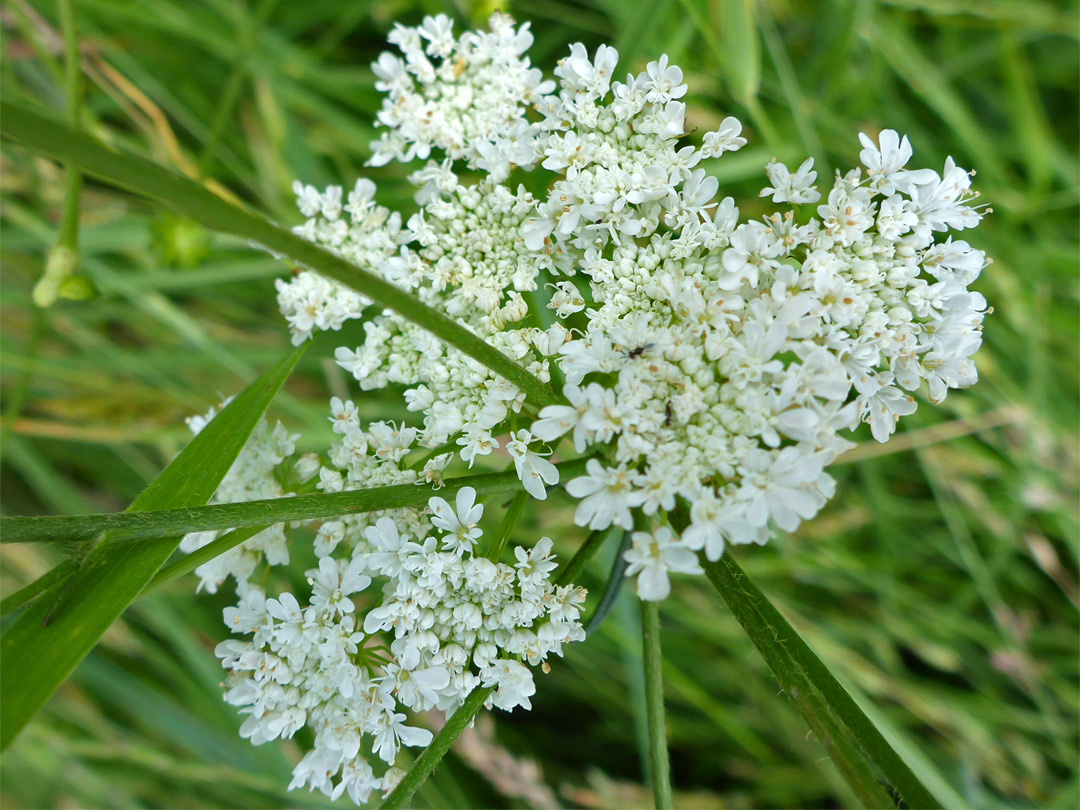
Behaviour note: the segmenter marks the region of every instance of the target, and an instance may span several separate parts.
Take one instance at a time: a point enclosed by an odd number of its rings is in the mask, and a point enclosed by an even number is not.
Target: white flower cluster
[[[401,484],[443,486],[446,471],[501,452],[536,500],[560,480],[552,453],[586,457],[585,474],[565,483],[580,527],[633,531],[625,558],[642,600],[667,597],[672,573],[699,574],[698,552],[717,560],[728,543],[764,543],[774,530],[792,531],[819,511],[835,489],[826,467],[851,444],[839,434],[865,420],[879,442],[888,439],[924,381],[931,402],[973,382],[986,304],[969,286],[988,262],[982,252],[947,234],[979,223],[968,174],[948,160],[942,173],[909,167],[911,144],[892,130],[860,138],[862,167],[837,176],[823,198],[811,159],[793,171],[773,161],[762,195],[783,208],[744,222],[731,196],[720,200],[709,162],[745,145],[740,122],[729,116],[697,145],[686,142],[683,73],[665,57],[616,82],[617,52],[574,44],[548,81],[528,61],[529,29],[495,14],[488,32],[455,33],[441,14],[390,35],[399,52],[383,54],[375,65],[378,89],[386,93],[371,163],[427,161],[410,174],[418,209],[404,217],[376,204],[374,184],[361,179],[343,203],[343,190],[295,185],[305,222],[296,232],[403,288],[500,350],[561,395],[562,402],[533,413],[519,388],[394,312],[369,310],[366,298],[307,270],[278,284],[279,302],[296,342],[363,316],[364,343],[337,348],[334,359],[367,391],[398,385],[415,422],[361,424],[354,404],[334,398],[330,418],[338,438],[324,460],[308,455],[288,465],[292,438],[261,427],[218,496],[224,500]],[[227,642],[218,650],[231,674],[229,699],[249,715],[243,733],[259,743],[310,726],[316,743],[295,771],[293,783],[361,801],[400,778],[395,768],[376,776],[371,761],[392,764],[399,745],[425,744],[429,734],[406,725],[404,710],[454,709],[476,683],[497,687],[490,702],[503,709],[527,705],[534,688],[528,668],[583,634],[577,621],[584,591],[552,583],[549,539],[515,552],[515,566],[476,553],[482,507],[467,487],[455,501],[323,521],[318,529],[309,605],[286,593],[271,599],[249,580],[260,558],[272,564],[287,558],[278,528],[199,569],[210,590],[232,572],[242,599],[226,623],[251,640]],[[668,521],[673,510],[685,515],[681,534]],[[382,582],[381,600],[370,598],[371,580]]]
[[[228,672],[226,700],[247,716],[240,733],[254,744],[291,737],[304,726],[314,733],[314,744],[294,770],[291,788],[307,786],[335,799],[346,792],[357,804],[366,802],[373,790],[391,791],[403,773],[393,765],[400,747],[427,745],[432,733],[406,724],[406,711],[454,711],[477,685],[493,688],[487,705],[508,711],[520,706],[528,709],[535,687],[529,665],[545,664],[549,654],[562,655],[562,644],[585,638],[579,619],[586,591],[552,582],[552,541],[544,536],[530,549],[514,547],[512,566],[476,552],[484,534],[478,525],[484,511],[472,487],[459,489],[454,506],[441,497],[431,498],[426,509],[406,508],[344,517],[321,523],[313,546],[319,566],[305,573],[313,589],[305,606],[289,591],[269,599],[255,572],[260,561],[274,566],[289,562],[283,526],[271,527],[197,569],[203,585],[212,592],[231,574],[236,580],[240,604],[224,611],[225,626],[244,638],[221,642],[215,651]],[[330,450],[328,465],[309,455],[292,462],[295,438],[261,421],[222,484],[214,500],[230,502],[283,496],[313,488],[328,492],[399,483],[442,483],[439,474],[450,454],[439,455],[414,470],[403,462],[415,445],[416,429],[375,422],[362,431],[353,402],[331,401],[331,423],[340,438]],[[213,539],[213,532],[185,537],[181,548],[191,552]],[[188,421],[197,433],[218,411]]]
[[[575,520],[592,529],[634,526],[632,509],[659,523],[681,500],[690,506],[690,527],[672,542],[716,560],[727,543],[764,542],[776,528],[790,532],[820,509],[835,489],[825,469],[849,444],[838,433],[866,420],[879,441],[889,438],[899,417],[915,411],[913,393],[925,379],[931,402],[977,379],[971,356],[979,348],[985,300],[967,288],[987,262],[983,252],[943,234],[979,223],[968,174],[948,160],[942,173],[906,168],[912,153],[908,140],[887,129],[876,142],[862,134],[861,168],[839,175],[823,200],[811,159],[793,171],[773,161],[762,195],[787,208],[743,223],[732,197],[717,201],[718,181],[708,173],[708,161],[745,144],[738,120],[729,117],[697,147],[686,142],[683,74],[664,57],[624,82],[613,81],[618,54],[602,45],[592,57],[577,43],[554,71],[558,82],[543,81],[523,55],[531,36],[497,15],[489,33],[468,32],[456,40],[442,15],[391,36],[404,56],[383,55],[377,64],[381,88],[389,94],[379,120],[389,130],[375,146],[375,163],[442,154],[412,175],[421,209],[395,237],[401,251],[377,269],[488,340],[545,382],[563,377],[565,404],[546,407],[527,431],[515,428],[524,397],[515,387],[393,314],[368,320],[363,347],[338,349],[337,360],[367,389],[402,383],[409,408],[424,415],[418,441],[428,448],[454,441],[468,463],[505,445],[530,492],[540,498],[559,475],[544,456],[567,434],[577,453],[593,455],[585,476],[568,483],[567,492],[581,500]],[[550,172],[547,198],[536,199],[507,180],[516,168]],[[550,274],[555,325],[541,331],[535,288]],[[642,598],[662,598],[659,577],[638,581]]]
[[[335,799],[344,792],[356,803],[365,803],[374,789],[391,790],[401,774],[390,766],[377,775],[371,763],[393,765],[401,746],[424,746],[432,739],[430,731],[407,725],[404,709],[453,711],[477,685],[494,687],[489,703],[503,710],[529,706],[536,687],[527,665],[541,664],[550,653],[561,654],[562,644],[585,637],[578,618],[585,592],[570,585],[554,587],[549,576],[555,564],[550,555],[551,541],[543,537],[531,551],[515,547],[516,565],[495,562],[471,551],[483,534],[476,525],[483,511],[470,487],[459,490],[454,508],[441,498],[432,498],[430,530],[413,536],[402,534],[396,521],[384,516],[365,532],[364,549],[344,560],[322,555],[317,568],[307,572],[313,595],[305,607],[288,591],[269,599],[257,585],[244,583],[240,605],[225,610],[225,622],[232,631],[251,638],[223,641],[216,650],[228,672],[226,699],[248,716],[240,731],[255,744],[292,736],[305,725],[314,731],[314,746],[295,768],[291,788],[307,786]],[[383,580],[382,603],[359,617],[357,603],[372,604],[364,595],[374,578]]]
[[[297,182],[293,186],[301,213],[309,220],[293,230],[300,236],[321,246],[362,267],[385,266],[384,271],[393,266],[402,236],[400,215],[374,203],[375,186],[370,180],[359,179],[343,204],[343,189],[336,185],[323,192]],[[370,301],[354,291],[309,271],[301,271],[289,281],[277,280],[278,304],[289,325],[294,345],[299,345],[311,337],[314,331],[339,330],[345,321],[361,317]]]

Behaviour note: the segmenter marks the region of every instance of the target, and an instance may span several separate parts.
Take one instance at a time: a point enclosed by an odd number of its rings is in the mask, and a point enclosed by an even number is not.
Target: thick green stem
[[[382,810],[391,810],[408,806],[414,793],[431,774],[448,751],[453,742],[472,721],[492,691],[493,687],[476,686],[466,698],[464,704],[451,715],[402,780],[381,805]]]
[[[447,479],[441,489],[407,484],[368,488],[335,493],[315,493],[285,498],[183,508],[76,516],[51,516],[11,517],[0,519],[0,543],[29,542],[90,541],[106,531],[112,543],[183,534],[198,531],[221,530],[303,520],[313,520],[394,508],[424,506],[432,495],[449,496],[466,486],[474,487],[478,496],[517,492],[522,485],[514,469],[505,472],[480,474]],[[587,458],[557,464],[563,481],[584,471]]]
[[[662,677],[662,659],[658,602],[641,600],[641,613],[644,675],[649,746],[650,778],[656,810],[669,810],[672,806],[669,760],[666,737]]]
[[[0,101],[0,131],[29,149],[80,167],[83,171],[163,203],[181,215],[195,219],[210,228],[246,238],[352,288],[386,308],[423,327],[444,342],[476,360],[520,388],[532,404],[541,407],[559,400],[553,390],[511,359],[443,313],[424,304],[409,293],[369,271],[356,266],[289,231],[233,205],[199,185],[142,158],[108,149],[96,140],[61,123],[38,114],[21,105]]]

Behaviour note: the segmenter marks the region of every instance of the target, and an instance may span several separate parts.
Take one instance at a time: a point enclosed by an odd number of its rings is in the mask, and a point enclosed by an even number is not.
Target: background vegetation
[[[858,131],[893,127],[910,134],[919,164],[938,165],[948,155],[978,170],[977,183],[994,212],[971,240],[995,259],[977,286],[997,311],[987,321],[979,385],[911,418],[889,445],[863,444],[838,467],[839,497],[797,535],[739,553],[740,562],[845,682],[923,781],[948,807],[1078,806],[1077,298],[1077,10],[1074,4],[1025,0],[773,0],[755,3],[758,37],[731,37],[734,2],[594,0],[583,4],[532,0],[510,4],[516,18],[534,22],[534,60],[549,70],[573,41],[615,44],[628,71],[666,52],[688,75],[690,120],[703,130],[734,113],[746,123],[752,143],[716,166],[723,188],[753,212],[765,162],[813,155],[825,175],[856,160]],[[286,351],[288,336],[274,305],[273,281],[287,266],[118,191],[89,182],[84,192],[79,265],[100,293],[96,299],[35,310],[29,293],[56,238],[63,194],[61,169],[5,142],[2,154],[2,514],[73,514],[124,509],[188,439],[182,419],[235,392]],[[223,187],[284,223],[298,222],[289,187],[295,177],[321,186],[371,176],[384,204],[410,206],[401,168],[363,169],[379,97],[369,68],[393,22],[444,11],[463,21],[486,12],[449,2],[398,0],[78,0],[88,128],[101,138]],[[323,806],[322,797],[285,793],[294,745],[250,746],[236,736],[240,721],[220,697],[221,670],[212,655],[228,596],[196,596],[189,576],[135,604],[3,757],[0,801],[6,807],[230,807]],[[486,717],[416,797],[423,806],[647,806],[637,608],[625,592],[604,625],[541,679],[534,712]],[[665,685],[676,804],[688,808],[852,805],[847,788],[705,581],[683,578],[662,608]],[[63,110],[61,41],[53,2],[9,0],[2,6],[3,40],[0,91]],[[302,450],[326,448],[328,396],[359,394],[328,356],[332,340],[308,352],[270,413],[303,434]],[[567,500],[555,498],[515,532],[521,544],[547,532],[568,555],[582,539]],[[4,595],[52,567],[60,550],[4,545],[0,568]],[[394,391],[358,397],[366,416],[402,418],[403,405]],[[582,577],[597,598],[611,562],[608,548]],[[305,537],[297,535],[293,555],[303,562]]]

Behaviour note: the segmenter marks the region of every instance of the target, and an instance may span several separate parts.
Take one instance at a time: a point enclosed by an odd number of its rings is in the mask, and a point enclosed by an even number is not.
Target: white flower
[[[559,482],[559,473],[555,465],[539,454],[530,450],[529,446],[534,437],[526,430],[519,430],[506,445],[507,450],[513,459],[518,476],[527,492],[533,497],[539,500],[547,499],[545,485],[552,486]]]
[[[818,173],[812,170],[814,158],[808,158],[799,167],[793,175],[784,164],[773,161],[766,166],[765,170],[773,187],[766,187],[758,195],[764,197],[771,194],[773,203],[788,202],[794,204],[815,203],[821,198],[814,183]]]
[[[859,133],[859,139],[864,148],[859,155],[860,160],[867,169],[867,174],[874,189],[887,197],[898,190],[909,194],[913,186],[933,181],[936,175],[930,170],[905,171],[904,167],[914,154],[906,135],[901,138],[895,130],[883,130],[879,136],[880,148],[864,133]]]
[[[431,740],[433,736],[429,730],[405,725],[405,714],[391,712],[386,714],[374,736],[373,743],[374,752],[385,762],[392,763],[401,744],[410,747],[426,746]]]
[[[362,557],[348,561],[344,560],[336,561],[328,556],[320,559],[318,568],[307,572],[308,577],[313,586],[313,595],[312,606],[320,612],[352,613],[355,607],[349,596],[365,589],[371,582],[370,577],[364,574],[365,562]]]
[[[703,138],[702,157],[707,158],[719,157],[724,151],[735,151],[746,145],[747,141],[744,137],[741,137],[742,125],[736,118],[728,116],[723,120],[718,130],[706,133]]]
[[[626,576],[637,576],[637,592],[640,599],[647,601],[660,601],[670,594],[669,572],[697,574],[702,572],[694,552],[682,542],[676,539],[669,527],[661,527],[652,532],[633,532],[632,537],[632,547],[625,552],[624,557],[627,563]]]
[[[481,536],[482,532],[477,525],[483,514],[483,505],[475,502],[476,492],[473,487],[463,487],[456,495],[456,510],[449,505],[446,500],[440,497],[434,497],[429,500],[429,509],[433,512],[431,524],[447,533],[444,537],[444,543],[448,550],[459,553],[471,551],[477,538]]]
[[[575,513],[574,522],[580,526],[586,526],[590,529],[604,529],[614,524],[629,529],[634,525],[630,509],[641,504],[645,495],[634,489],[638,475],[622,465],[612,468],[604,467],[597,459],[590,459],[586,465],[586,475],[574,479],[567,483],[566,490],[571,496],[582,500]]]
[[[484,685],[496,687],[490,698],[493,705],[508,712],[519,705],[526,709],[531,709],[530,697],[535,693],[535,685],[530,671],[524,666],[516,661],[498,660],[485,669],[482,676]]]
[[[666,56],[615,82],[616,51],[574,44],[550,81],[528,61],[531,31],[496,13],[485,30],[455,34],[449,15],[426,17],[416,28],[397,24],[373,69],[383,100],[370,164],[421,161],[406,172],[416,206],[403,215],[376,204],[374,184],[294,188],[305,221],[296,233],[432,305],[566,398],[518,430],[532,407],[518,387],[402,316],[306,269],[277,283],[278,302],[295,343],[362,319],[362,342],[337,348],[333,358],[366,392],[394,385],[413,422],[363,424],[358,408],[343,397],[330,400],[333,442],[327,451],[294,459],[297,437],[261,421],[214,496],[221,503],[378,487],[441,486],[454,468],[505,447],[524,488],[539,500],[560,477],[547,457],[568,435],[587,472],[566,484],[579,526],[636,530],[626,560],[642,599],[664,598],[672,572],[697,573],[696,551],[715,561],[730,543],[765,543],[774,531],[794,531],[835,493],[826,467],[851,444],[840,435],[864,419],[877,440],[887,440],[923,385],[930,402],[974,382],[986,300],[968,288],[987,264],[985,255],[947,234],[981,221],[969,173],[948,159],[941,173],[910,169],[911,144],[889,129],[875,142],[861,135],[863,168],[837,175],[814,210],[789,208],[819,201],[811,159],[793,171],[772,162],[764,195],[787,207],[743,221],[732,197],[721,199],[714,160],[745,145],[740,122],[728,117],[696,147],[685,142],[687,85]],[[401,745],[425,745],[431,734],[405,724],[409,711],[454,711],[479,683],[494,687],[491,707],[528,707],[535,688],[529,669],[581,638],[582,588],[555,585],[550,539],[514,551],[513,565],[475,555],[483,510],[472,488],[462,488],[453,507],[446,501],[325,519],[315,530],[311,598],[262,591],[263,566],[289,562],[289,526],[273,526],[198,568],[201,586],[213,592],[231,576],[240,601],[223,615],[234,637],[215,648],[226,670],[226,699],[246,716],[241,731],[256,744],[308,728],[313,746],[294,771],[292,785],[366,802],[375,788],[391,791],[403,773],[393,763]],[[690,523],[679,540],[662,524],[679,501],[690,503]],[[186,536],[185,552],[207,544],[215,533]],[[536,309],[551,278],[550,311]],[[381,588],[352,602],[377,574]],[[197,433],[217,410],[189,422]]]

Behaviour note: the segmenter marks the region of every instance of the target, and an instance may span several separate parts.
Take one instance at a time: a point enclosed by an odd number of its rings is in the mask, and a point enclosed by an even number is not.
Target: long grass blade
[[[0,749],[7,746],[128,605],[135,599],[179,544],[178,534],[159,534],[134,543],[111,542],[107,533],[82,560],[79,571],[48,589],[20,615],[0,639]],[[273,398],[303,353],[302,347],[266,371],[222,410],[132,503],[130,510],[148,510],[204,504],[211,498]]]
[[[873,794],[876,780],[861,757],[852,755],[843,744],[843,728],[848,730],[867,759],[874,764],[886,781],[900,796],[906,805],[913,808],[941,808],[940,804],[897,754],[825,665],[737,564],[729,553],[717,561],[701,560],[707,577],[743,628],[836,763],[841,772],[864,801],[871,799],[863,791]],[[806,683],[800,691],[799,681]]]
[[[656,810],[670,810],[672,803],[670,779],[670,766],[667,745],[662,678],[662,659],[658,602],[641,600],[641,611],[643,666],[646,701],[650,770],[650,779]]]
[[[202,186],[142,158],[109,149],[91,137],[18,104],[0,101],[0,132],[32,150],[81,168],[85,172],[163,203],[181,215],[195,219],[210,228],[250,239],[357,291],[430,331],[435,336],[517,385],[534,405],[541,406],[557,401],[553,390],[513,361],[443,313],[424,304],[410,294],[378,276],[352,264],[260,216],[256,216],[215,195]]]

